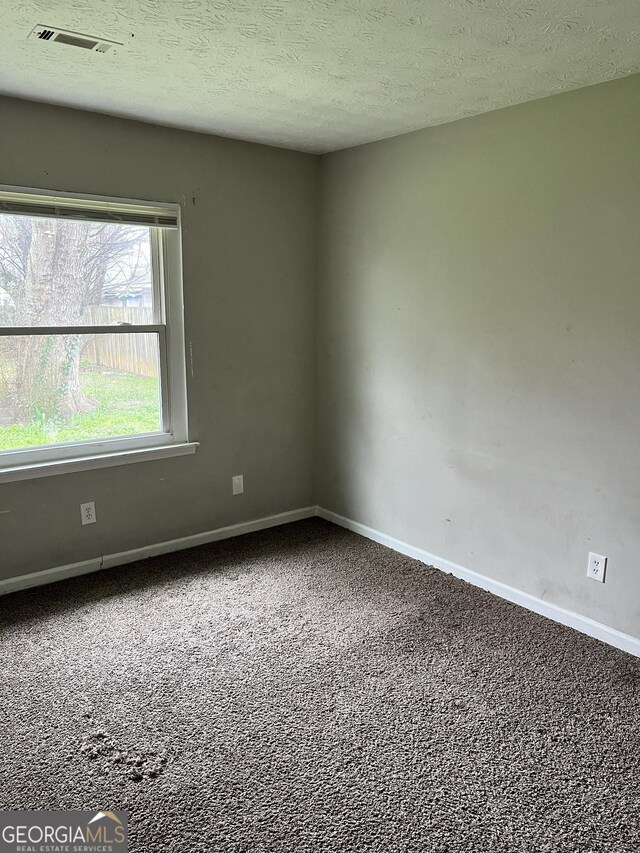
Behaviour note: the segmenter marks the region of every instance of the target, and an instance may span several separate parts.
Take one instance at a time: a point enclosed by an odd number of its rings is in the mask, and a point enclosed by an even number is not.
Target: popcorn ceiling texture
[[[104,4],[85,0],[4,0],[0,41],[0,93],[7,94],[320,153],[406,132],[640,71],[640,13],[637,0],[359,0],[116,0]],[[75,48],[25,39],[37,23],[125,42],[118,55],[98,55]]]
[[[118,808],[128,811],[131,853],[345,853],[636,853],[640,848],[640,748],[640,661],[321,520],[315,519],[5,597],[0,612],[0,807],[7,809]]]

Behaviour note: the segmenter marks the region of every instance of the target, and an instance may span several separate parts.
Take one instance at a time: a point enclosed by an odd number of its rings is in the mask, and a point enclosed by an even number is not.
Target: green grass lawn
[[[87,412],[74,415],[65,421],[34,419],[31,423],[0,426],[0,450],[15,450],[29,447],[100,438],[123,436],[156,431],[161,428],[158,383],[157,378],[140,376],[100,367],[84,368],[81,372],[81,387],[87,398],[95,403],[95,407]]]

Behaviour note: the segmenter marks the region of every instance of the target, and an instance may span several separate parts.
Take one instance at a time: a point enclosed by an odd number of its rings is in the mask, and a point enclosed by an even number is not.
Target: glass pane
[[[0,326],[55,326],[141,324],[154,323],[151,238],[151,228],[135,225],[71,221],[18,215],[0,214]]]
[[[162,431],[158,335],[154,333],[125,333],[121,334],[100,334],[12,336],[0,337],[0,452],[37,446],[141,434]]]

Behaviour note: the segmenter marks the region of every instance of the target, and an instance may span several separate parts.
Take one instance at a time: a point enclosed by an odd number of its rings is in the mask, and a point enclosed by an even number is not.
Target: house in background
[[[151,308],[153,304],[153,290],[151,281],[131,286],[124,293],[103,298],[99,304],[106,306],[129,308]]]

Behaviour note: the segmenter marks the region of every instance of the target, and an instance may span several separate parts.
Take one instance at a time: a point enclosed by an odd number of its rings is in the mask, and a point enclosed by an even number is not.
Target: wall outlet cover
[[[590,552],[589,555],[587,571],[587,577],[604,584],[607,562],[607,557],[602,555],[597,554]]]
[[[81,519],[82,525],[86,525],[96,523],[97,519],[96,520],[95,502],[88,502],[80,505]]]

